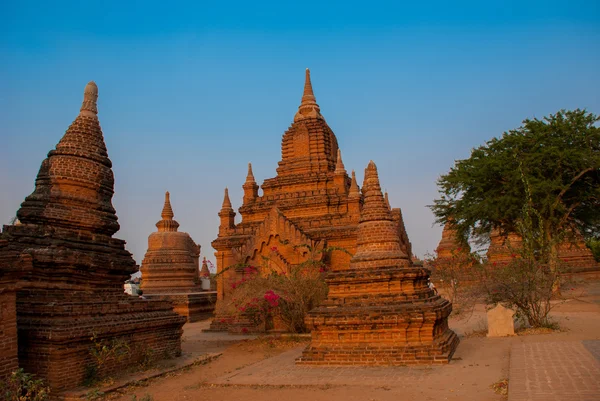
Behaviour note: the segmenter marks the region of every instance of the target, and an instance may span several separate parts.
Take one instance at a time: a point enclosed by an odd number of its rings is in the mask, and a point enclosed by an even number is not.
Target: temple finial
[[[310,75],[310,71],[307,67],[305,75],[305,81],[303,94],[301,102],[299,109],[294,118],[294,121],[297,121],[308,118],[316,118],[323,119],[320,113],[320,108],[316,102],[316,98],[313,91]]]
[[[163,208],[161,215],[162,219],[167,220],[172,220],[174,216],[170,201],[170,193],[167,191],[165,194],[165,200]]]
[[[384,199],[386,204],[389,210],[390,209],[391,211],[391,206],[389,200],[388,194],[387,190],[384,194]]]
[[[351,198],[360,198],[361,194],[360,195],[360,190],[357,183],[355,172],[356,171],[352,170],[352,178],[348,196]]]
[[[362,188],[362,192],[364,196],[364,202],[361,212],[358,229],[358,236],[356,252],[350,260],[350,269],[357,268],[388,268],[392,266],[410,266],[411,262],[407,254],[402,248],[398,231],[398,226],[386,204],[381,188],[376,165],[371,160],[365,170],[364,182]]]
[[[255,182],[255,179],[253,174],[252,167],[251,163],[248,163],[248,171],[246,180],[247,184],[249,182]]]
[[[179,226],[179,223],[173,219],[174,213],[171,206],[170,199],[170,193],[167,191],[165,194],[165,199],[164,204],[161,215],[162,218],[163,219],[156,223],[159,232],[176,232]]]
[[[370,201],[365,203],[365,206],[372,210],[376,210],[387,217],[389,216],[389,208],[382,193],[376,164],[371,160],[365,170],[365,172],[362,190],[364,197],[370,199],[365,199],[365,201],[369,200]]]
[[[199,275],[201,277],[207,278],[210,277],[210,271],[209,271],[207,262],[206,257],[204,257]]]
[[[98,92],[98,88],[94,81],[90,81],[86,86],[84,90],[84,97],[82,105],[80,111],[80,115],[84,116],[93,117],[97,117],[98,110],[97,107]]]
[[[303,105],[311,104],[315,104],[316,103],[316,99],[314,94],[310,77],[310,71],[307,67],[306,69],[305,76],[305,81],[304,90],[301,103]]]
[[[229,197],[228,188],[226,187],[224,191],[224,198],[222,206],[222,209],[232,209],[232,205]]]
[[[341,153],[341,151],[338,147],[337,154],[337,159],[336,163],[335,172],[337,174],[345,174],[346,172],[345,167],[343,163]]]

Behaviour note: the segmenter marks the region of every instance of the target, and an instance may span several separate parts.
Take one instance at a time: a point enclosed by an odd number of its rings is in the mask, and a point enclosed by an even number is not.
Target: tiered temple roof
[[[356,250],[357,230],[363,200],[354,176],[349,178],[343,162],[337,139],[321,113],[314,94],[309,70],[307,68],[301,103],[291,125],[283,135],[281,149],[281,157],[275,177],[264,180],[261,195],[250,165],[243,188],[244,192],[243,202],[239,210],[242,218],[240,223],[235,224],[235,214],[226,189],[222,210],[219,212],[220,224],[218,237],[211,243],[216,250],[218,272],[222,272],[228,267],[249,264],[260,267],[268,257],[275,269],[286,270],[290,265],[303,262],[307,258],[298,251],[298,245],[341,247],[353,254]],[[241,270],[230,269],[218,280],[218,292],[219,302],[227,296],[230,283],[240,279]],[[400,209],[395,208],[391,212],[406,255],[411,255],[410,243],[406,234]],[[341,251],[322,256],[332,270],[348,268],[349,256]],[[277,249],[275,256],[272,249]]]

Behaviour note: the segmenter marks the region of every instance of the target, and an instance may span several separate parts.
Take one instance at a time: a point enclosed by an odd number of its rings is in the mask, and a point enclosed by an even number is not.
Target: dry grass
[[[503,396],[507,396],[508,394],[509,379],[504,379],[492,384],[490,387],[495,393]]]

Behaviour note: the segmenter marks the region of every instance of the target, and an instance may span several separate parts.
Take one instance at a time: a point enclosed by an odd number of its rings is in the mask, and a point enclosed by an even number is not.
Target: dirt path
[[[288,340],[248,339],[217,333],[201,333],[204,323],[185,325],[184,352],[207,352],[224,351],[219,358],[205,365],[194,366],[180,372],[146,382],[143,387],[131,387],[109,397],[113,400],[132,401],[134,394],[139,401],[144,395],[151,395],[153,401],[207,400],[268,400],[278,401],[337,400],[395,400],[463,400],[467,401],[506,400],[505,396],[494,393],[490,388],[492,384],[508,377],[511,345],[515,344],[551,341],[600,340],[600,282],[588,284],[589,290],[575,294],[578,298],[558,303],[551,314],[564,331],[507,338],[486,338],[482,333],[486,326],[485,307],[479,304],[469,318],[451,319],[450,326],[461,336],[461,342],[452,362],[448,366],[419,368],[345,369],[334,368],[306,371],[294,370],[293,358],[305,345],[307,340],[293,341]]]

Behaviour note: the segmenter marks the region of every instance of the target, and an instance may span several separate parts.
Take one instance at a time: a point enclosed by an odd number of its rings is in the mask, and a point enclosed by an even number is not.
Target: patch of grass
[[[98,388],[94,388],[96,389],[89,390],[85,395],[85,399],[88,401],[94,401],[101,400],[103,399],[105,394]]]

